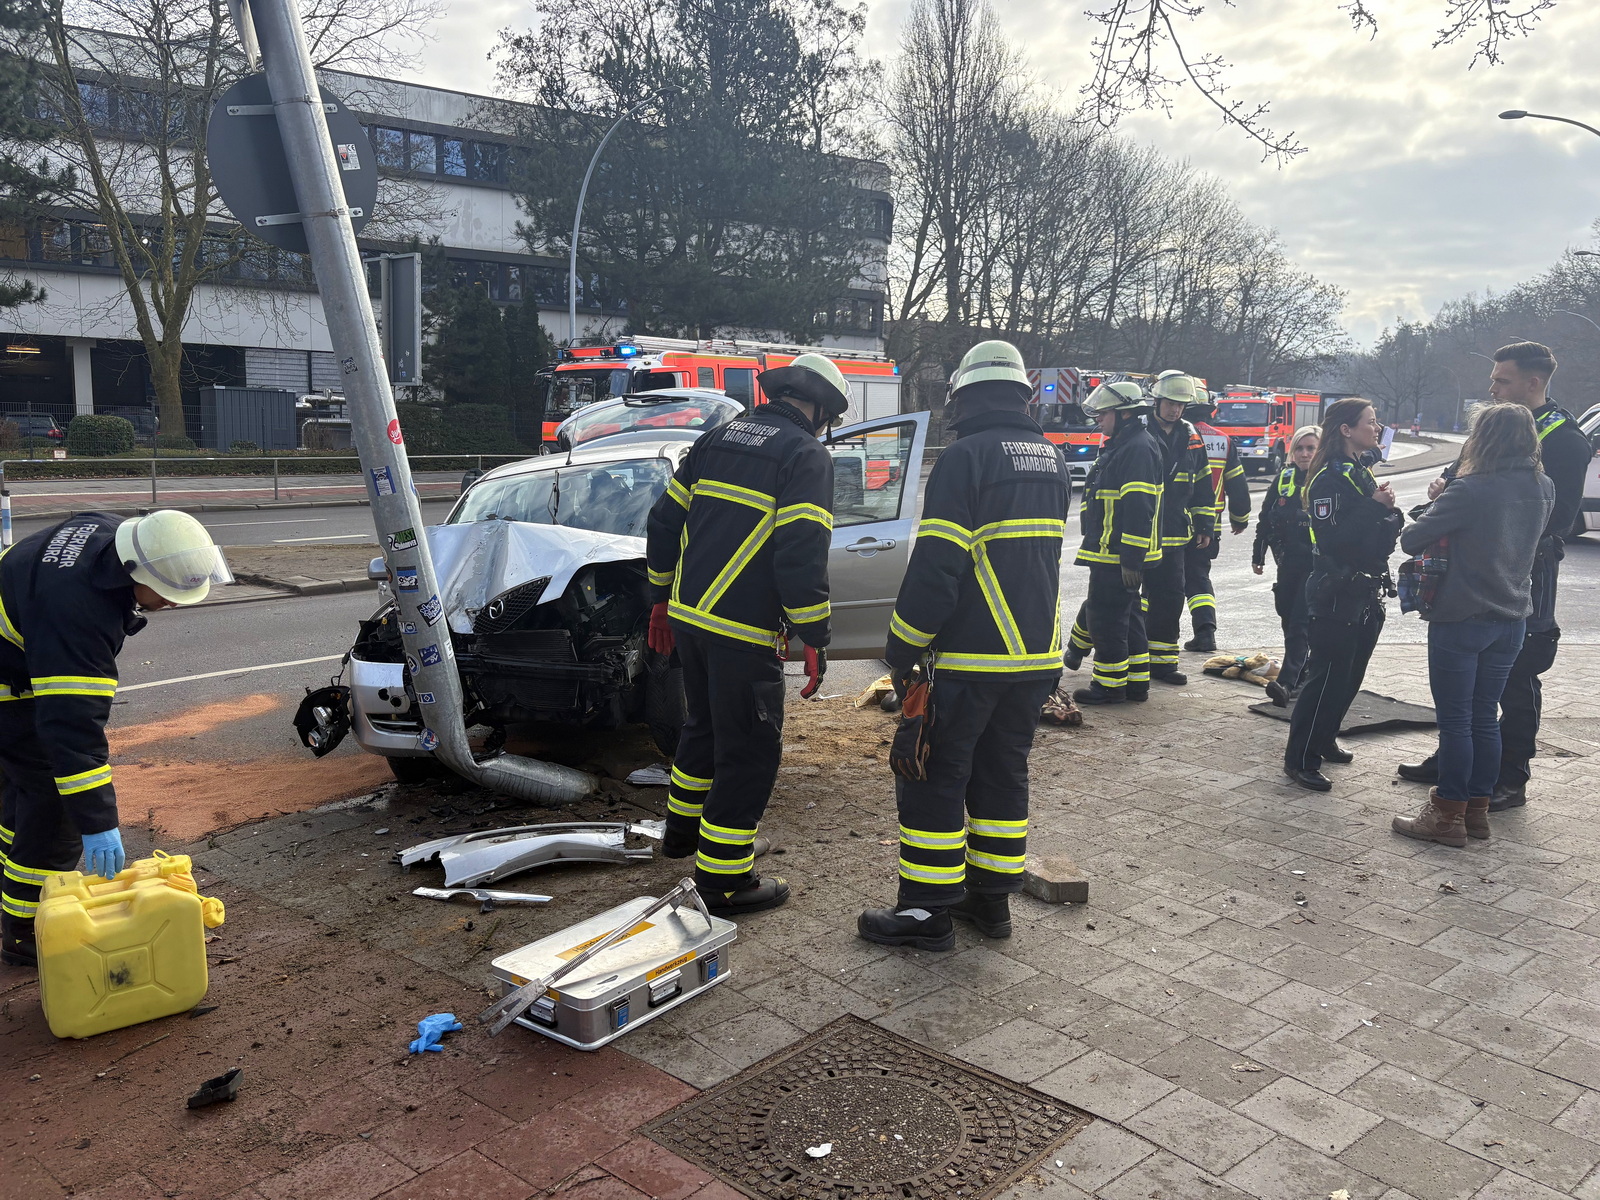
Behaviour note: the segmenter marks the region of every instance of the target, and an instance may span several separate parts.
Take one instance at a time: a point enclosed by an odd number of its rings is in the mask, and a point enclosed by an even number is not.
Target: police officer
[[[88,872],[110,879],[125,863],[105,728],[118,682],[116,659],[126,638],[147,624],[139,613],[203,601],[212,583],[232,581],[224,559],[204,527],[192,516],[170,510],[126,520],[101,513],[82,513],[20,541],[0,555],[0,772],[4,777],[3,809],[0,813],[0,962],[24,966],[36,963],[33,925],[42,886],[49,876],[73,869],[82,852]]]
[[[1088,593],[1072,628],[1064,664],[1075,671],[1091,648],[1095,656],[1092,683],[1072,694],[1078,703],[1100,705],[1148,699],[1150,662],[1140,598],[1145,569],[1161,560],[1159,513],[1167,468],[1159,444],[1144,423],[1151,404],[1136,383],[1118,382],[1098,386],[1083,403],[1105,438],[1084,485],[1080,516],[1083,539],[1074,561],[1089,568]]]
[[[1531,409],[1540,442],[1542,469],[1555,486],[1555,505],[1535,560],[1532,585],[1533,614],[1528,618],[1524,642],[1508,678],[1500,703],[1502,758],[1498,781],[1488,811],[1497,812],[1524,805],[1542,712],[1542,674],[1554,664],[1561,632],[1555,614],[1559,564],[1564,555],[1564,540],[1577,524],[1592,450],[1576,419],[1548,397],[1547,390],[1557,364],[1550,349],[1539,343],[1520,342],[1496,350],[1489,391],[1495,402],[1520,403]],[[1431,755],[1420,764],[1401,764],[1397,773],[1415,782],[1438,783],[1436,755]],[[1453,473],[1453,466],[1429,488],[1432,500]]]
[[[1290,461],[1264,494],[1252,554],[1252,569],[1257,576],[1263,573],[1269,549],[1276,563],[1276,579],[1273,587],[1276,611],[1280,618],[1285,638],[1285,652],[1277,678],[1267,683],[1266,692],[1276,706],[1286,707],[1297,692],[1308,654],[1308,617],[1305,586],[1311,572],[1313,560],[1309,513],[1304,500],[1309,468],[1322,435],[1318,426],[1305,426],[1295,431],[1290,442]]]
[[[807,354],[757,377],[769,402],[697,438],[648,518],[648,573],[655,597],[647,638],[652,651],[676,655],[682,667],[687,711],[671,775],[664,855],[678,859],[696,854],[695,880],[710,910],[727,916],[755,912],[784,904],[790,892],[784,879],[755,875],[757,827],[768,803],[780,761],[784,690],[780,653],[788,629],[806,645],[807,695],[814,691],[825,671],[830,612],[827,561],[832,526],[833,462],[816,435],[846,412],[849,390],[836,364],[820,354]]]
[[[1226,508],[1232,533],[1239,536],[1248,528],[1251,511],[1251,498],[1244,468],[1230,437],[1207,421],[1216,411],[1216,401],[1197,382],[1195,402],[1185,410],[1185,418],[1194,426],[1204,445],[1208,462],[1207,489],[1215,534],[1206,545],[1198,535],[1186,546],[1184,566],[1185,594],[1194,636],[1183,647],[1190,652],[1212,653],[1216,650],[1215,633],[1217,624],[1216,601],[1212,590],[1211,565],[1219,555],[1221,521]]]
[[[1027,762],[1042,703],[1059,681],[1062,657],[1059,612],[1060,557],[1071,486],[1060,454],[1025,411],[1032,392],[1020,354],[1010,343],[986,340],[969,350],[951,380],[948,426],[958,438],[942,452],[930,476],[916,544],[896,601],[885,657],[902,696],[914,667],[931,664],[935,714],[925,780],[897,779],[900,838],[899,893],[896,907],[866,910],[858,919],[859,936],[877,943],[944,952],[954,946],[952,917],[972,922],[986,937],[1010,936],[1008,896],[1022,887],[1028,815]]]
[[[1336,745],[1336,735],[1359,688],[1384,621],[1383,595],[1388,585],[1388,562],[1403,522],[1391,486],[1377,484],[1366,464],[1378,448],[1383,429],[1369,400],[1348,397],[1331,404],[1325,413],[1319,449],[1311,464],[1305,500],[1310,513],[1314,563],[1307,585],[1309,665],[1292,714],[1284,764],[1285,773],[1302,787],[1327,792],[1333,785],[1320,771],[1323,761],[1349,762],[1351,756]]]
[[[1214,526],[1205,444],[1183,415],[1196,398],[1193,378],[1173,369],[1160,373],[1152,387],[1154,407],[1151,431],[1162,448],[1166,471],[1160,507],[1159,535],[1162,558],[1144,571],[1145,621],[1149,644],[1149,671],[1151,680],[1180,686],[1187,683],[1187,677],[1178,671],[1178,640],[1185,597],[1185,564],[1187,548],[1193,543],[1206,550],[1213,544]]]

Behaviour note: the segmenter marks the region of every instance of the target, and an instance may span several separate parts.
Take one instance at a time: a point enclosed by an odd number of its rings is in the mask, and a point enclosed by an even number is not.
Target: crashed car
[[[468,726],[487,727],[490,746],[502,743],[510,727],[533,722],[606,729],[642,722],[665,755],[674,752],[684,713],[681,671],[645,645],[651,601],[645,560],[647,515],[703,426],[640,426],[638,422],[560,453],[498,467],[470,484],[443,524],[426,530],[462,682]],[[907,564],[917,513],[927,413],[879,419],[840,429],[826,440],[835,468],[835,520],[829,566],[833,610],[832,658],[875,658],[881,655],[898,587]],[[424,730],[403,649],[396,608],[389,602],[361,626],[347,663],[352,733],[362,748],[385,757],[401,781],[420,780],[438,769],[421,741]],[[635,414],[660,414],[661,409],[637,405]]]

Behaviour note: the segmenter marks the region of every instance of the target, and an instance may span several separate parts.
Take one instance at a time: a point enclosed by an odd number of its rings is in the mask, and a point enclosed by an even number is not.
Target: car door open
[[[881,418],[841,428],[826,439],[834,470],[834,521],[829,560],[832,625],[831,658],[881,658],[900,582],[906,571],[918,514],[929,413],[920,412]]]

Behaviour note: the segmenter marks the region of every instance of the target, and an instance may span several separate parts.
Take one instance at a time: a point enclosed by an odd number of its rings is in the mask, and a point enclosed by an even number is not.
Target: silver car
[[[636,427],[585,442],[570,452],[530,459],[497,468],[472,483],[442,525],[426,529],[466,696],[467,724],[487,727],[491,745],[503,740],[509,726],[544,721],[591,729],[645,723],[664,754],[673,752],[683,717],[681,673],[644,644],[651,604],[645,561],[647,517],[699,430],[680,426],[648,432]],[[918,510],[928,413],[881,418],[840,429],[826,439],[835,474],[834,528],[829,563],[834,658],[879,658],[898,589],[908,561]],[[432,773],[393,603],[386,603],[360,630],[349,661],[353,733],[363,749],[387,757],[397,777],[406,782]]]

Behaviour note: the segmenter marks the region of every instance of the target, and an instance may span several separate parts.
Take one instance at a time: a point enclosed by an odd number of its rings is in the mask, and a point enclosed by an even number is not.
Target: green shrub
[[[157,449],[176,450],[192,450],[196,449],[196,444],[192,439],[181,433],[163,433],[157,435],[155,444]]]
[[[437,406],[415,402],[398,402],[396,408],[408,453],[421,455],[446,452],[443,413]]]
[[[88,457],[104,456],[130,452],[135,448],[135,430],[131,422],[121,416],[84,414],[73,417],[67,427],[66,448],[72,454]]]
[[[513,434],[507,409],[499,406],[458,404],[450,406],[441,413],[443,438],[441,452],[450,453],[486,454],[515,452],[520,448]]]
[[[229,447],[229,453],[239,455],[258,455],[262,452],[258,444],[249,440],[234,440]]]

